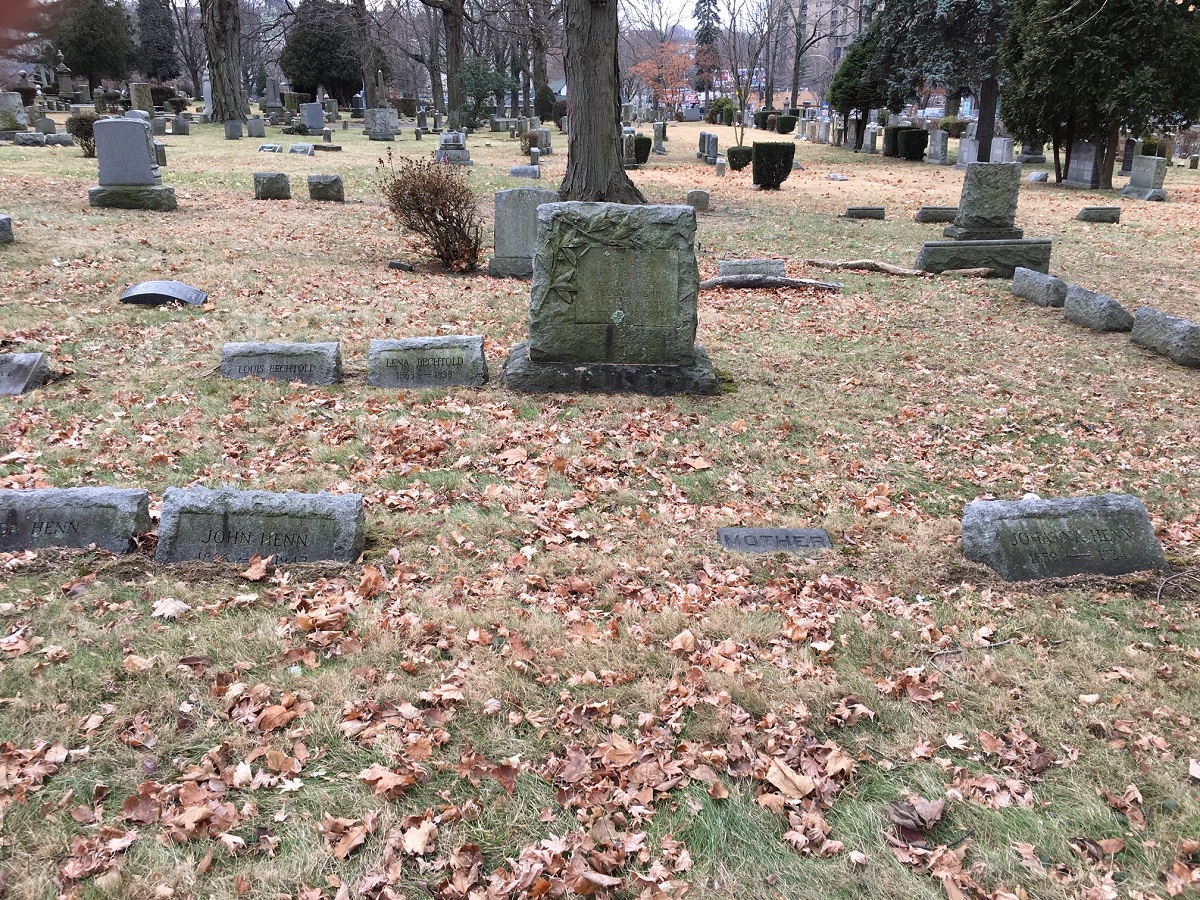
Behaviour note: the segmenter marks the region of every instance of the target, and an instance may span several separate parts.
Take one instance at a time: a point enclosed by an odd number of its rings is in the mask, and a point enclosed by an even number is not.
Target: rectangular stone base
[[[1120,196],[1125,197],[1133,198],[1144,201],[1148,201],[1165,202],[1167,198],[1166,190],[1160,189],[1136,187],[1132,185],[1127,185],[1121,189]]]
[[[616,364],[612,363],[548,363],[534,362],[529,359],[527,341],[514,346],[503,368],[501,382],[510,389],[530,393],[635,393],[659,396],[681,394],[719,395],[720,385],[708,355],[701,346],[695,345],[695,362],[689,366]]]
[[[1002,241],[1018,240],[1023,238],[1023,230],[1015,227],[986,228],[974,228],[950,224],[943,229],[943,237],[958,241]]]
[[[488,273],[491,277],[530,278],[533,273],[533,262],[532,257],[498,257],[494,256],[488,258]]]
[[[166,211],[174,211],[177,207],[176,196],[173,188],[161,185],[109,185],[92,187],[88,193],[89,205],[93,207]]]
[[[958,215],[959,207],[921,206],[914,217],[914,221],[921,223],[952,223]]]
[[[1053,241],[1049,238],[1034,239],[981,241],[944,241],[923,243],[913,267],[922,271],[937,273],[952,270],[982,268],[992,269],[993,277],[1011,278],[1017,266],[1048,274]]]

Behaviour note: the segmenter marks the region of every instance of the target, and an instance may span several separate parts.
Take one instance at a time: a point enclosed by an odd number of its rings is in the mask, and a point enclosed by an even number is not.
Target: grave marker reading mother
[[[116,553],[127,553],[132,549],[136,535],[149,531],[151,526],[148,510],[149,497],[146,490],[103,488],[51,488],[28,491],[0,490],[0,551],[7,552],[48,547],[87,547],[94,544],[101,549]]]
[[[1167,568],[1163,553],[1141,501],[1129,495],[1109,494],[1070,499],[1003,501],[976,501],[966,505],[962,526],[962,547],[966,558],[990,566],[1007,581],[1018,581],[1083,574],[1118,575],[1145,570]]]
[[[754,553],[774,553],[781,552],[814,557],[823,549],[833,549],[828,533],[823,529],[763,528],[751,527],[723,527],[718,530],[718,540],[724,549]]]
[[[155,560],[160,563],[218,560],[245,564],[257,553],[264,558],[274,555],[276,563],[297,563],[332,560],[352,563],[364,548],[364,514],[361,494],[339,495],[196,488],[168,488],[164,496]]]

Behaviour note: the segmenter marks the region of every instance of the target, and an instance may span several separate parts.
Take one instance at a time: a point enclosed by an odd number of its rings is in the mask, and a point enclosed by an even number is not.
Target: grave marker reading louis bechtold
[[[718,539],[724,549],[754,553],[773,553],[780,552],[811,556],[824,549],[832,549],[832,544],[827,532],[823,529],[757,528],[741,528],[726,527],[718,529]]]
[[[962,544],[965,557],[989,566],[1007,581],[1019,581],[1086,574],[1114,576],[1145,570],[1167,568],[1162,548],[1153,531],[1145,506],[1137,498],[1119,493],[1070,499],[1003,501],[976,501],[966,505],[962,526]]]
[[[27,491],[0,490],[0,551],[8,552],[49,547],[87,547],[94,544],[101,549],[116,553],[127,553],[132,549],[136,535],[149,531],[151,526],[148,511],[149,498],[147,491],[107,488],[51,488]]]
[[[355,561],[364,548],[364,514],[361,494],[338,495],[253,491],[168,488],[164,496],[155,561],[159,563],[217,560],[240,563],[248,562],[254,555],[273,556],[278,564],[323,561]]]
[[[337,342],[303,343],[280,343],[234,342],[225,344],[222,349],[221,376],[227,378],[257,377],[270,380],[297,381],[307,384],[322,385],[340,382],[342,375],[340,347]]]

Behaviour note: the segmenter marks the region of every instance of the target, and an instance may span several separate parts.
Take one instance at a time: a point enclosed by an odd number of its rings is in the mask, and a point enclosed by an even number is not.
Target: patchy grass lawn
[[[225,142],[217,125],[165,140],[180,209],[171,215],[87,208],[96,165],[73,150],[0,148],[0,209],[13,216],[19,242],[0,249],[0,335],[6,350],[50,352],[56,379],[42,390],[0,403],[0,482],[4,487],[145,486],[157,501],[171,484],[363,493],[369,546],[362,563],[246,570],[217,565],[154,567],[151,543],[128,558],[69,551],[0,555],[0,882],[12,897],[535,897],[569,895],[722,898],[1163,898],[1200,892],[1200,676],[1197,374],[1132,346],[1125,335],[1095,335],[1009,296],[1006,283],[839,273],[843,293],[706,291],[698,335],[731,387],[715,399],[516,395],[498,387],[405,393],[365,387],[369,339],[482,332],[493,373],[525,331],[528,283],[386,269],[388,259],[416,260],[414,245],[392,225],[373,185],[380,144],[340,131],[341,154],[258,156],[255,141]],[[702,274],[724,257],[785,256],[793,274],[828,278],[803,259],[872,257],[907,266],[939,229],[910,221],[919,204],[956,204],[961,173],[797,143],[801,164],[777,194],[750,191],[748,173],[717,177],[693,155],[701,126],[670,127],[667,155],[632,176],[654,202],[676,202],[697,185],[713,192],[713,212],[698,219]],[[1164,205],[1023,183],[1018,219],[1028,236],[1055,236],[1054,271],[1135,305],[1200,319],[1200,176],[1173,168]],[[961,556],[958,525],[964,503],[979,497],[1070,496],[1125,490],[1143,499],[1178,577],[1081,578],[1011,586]],[[341,340],[347,380],[328,389],[216,378],[225,340]],[[837,549],[813,561],[727,554],[714,541],[718,525],[823,526]],[[125,308],[116,299],[129,283],[175,277],[211,292],[202,310]],[[486,133],[472,137],[470,183],[483,195],[514,184],[515,141]],[[346,177],[345,206],[309,203],[302,176],[323,171]],[[296,200],[253,202],[252,171],[289,171]],[[1120,201],[1120,227],[1074,222],[1079,205]],[[886,222],[837,219],[847,204],[886,204]],[[561,180],[566,140],[557,134],[543,185]],[[408,135],[397,154],[430,153]]]

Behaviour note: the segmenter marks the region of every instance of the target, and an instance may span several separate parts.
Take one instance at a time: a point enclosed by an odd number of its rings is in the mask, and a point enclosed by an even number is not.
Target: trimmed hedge
[[[652,149],[652,138],[645,135],[638,134],[635,138],[635,156],[637,164],[642,165],[647,163]]]
[[[712,104],[706,114],[705,118],[708,124],[718,124],[722,122],[726,124],[731,124],[732,120],[732,115],[736,110],[736,105],[733,100],[727,97],[718,97]],[[725,121],[727,113],[729,117],[729,121]]]
[[[754,142],[752,147],[753,183],[764,189],[778,189],[791,173],[795,152],[795,143],[790,142]]]
[[[753,118],[755,128],[762,130],[766,130],[768,116],[771,115],[771,111],[765,110],[760,110],[755,112]]]
[[[788,134],[794,131],[799,117],[795,115],[779,115],[776,120],[776,131],[780,134]]]
[[[962,137],[966,130],[969,124],[968,120],[955,116],[946,116],[939,120],[939,128],[948,133],[949,137],[957,139]]]
[[[753,155],[753,151],[751,147],[740,146],[728,147],[725,154],[729,168],[734,171],[740,171],[750,164]]]
[[[907,127],[899,130],[897,134],[897,155],[906,160],[919,161],[924,158],[930,134],[922,128],[916,127]]]
[[[897,133],[907,126],[898,126],[888,125],[883,130],[883,140],[882,155],[886,157],[894,157],[898,156]]]

